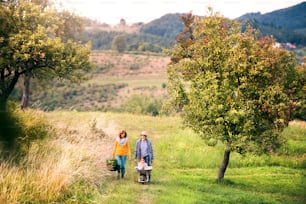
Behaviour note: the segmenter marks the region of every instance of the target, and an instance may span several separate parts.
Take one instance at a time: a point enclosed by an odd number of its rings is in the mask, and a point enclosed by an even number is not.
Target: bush
[[[5,117],[1,118],[1,123],[5,126],[7,130],[2,132],[1,137],[2,145],[2,149],[6,152],[24,154],[26,154],[32,142],[43,139],[49,135],[51,131],[51,128],[40,113],[39,111],[28,110],[26,111],[22,111],[18,108],[17,103],[9,102],[7,110]]]
[[[140,114],[156,116],[160,114],[159,113],[161,109],[162,104],[161,100],[153,98],[149,96],[145,95],[132,95],[121,107],[122,111],[135,114]]]

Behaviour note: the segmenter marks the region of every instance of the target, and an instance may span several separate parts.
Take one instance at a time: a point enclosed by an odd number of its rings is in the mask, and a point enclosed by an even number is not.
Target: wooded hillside
[[[130,51],[143,51],[160,52],[163,47],[169,48],[173,45],[177,34],[182,31],[183,27],[180,17],[184,13],[175,13],[173,14],[167,14],[146,24],[142,23],[130,25],[121,25],[119,24],[113,27],[109,25],[95,25],[94,29],[92,25],[86,32],[85,37],[92,41],[93,49],[98,49],[107,50],[111,48],[112,39],[117,35],[124,35],[128,43],[127,50]],[[236,19],[243,24],[243,29],[248,24],[250,24],[264,35],[272,35],[279,43],[291,43],[298,47],[306,46],[306,35],[304,34],[306,29],[306,8],[306,4],[304,1],[303,3],[287,8],[271,12],[266,14],[254,13],[248,13]]]

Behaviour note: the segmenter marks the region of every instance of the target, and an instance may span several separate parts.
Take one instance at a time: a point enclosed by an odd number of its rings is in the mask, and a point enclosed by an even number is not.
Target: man
[[[135,162],[137,162],[142,158],[144,158],[145,162],[150,166],[152,165],[154,158],[152,145],[151,141],[147,139],[147,133],[144,131],[141,132],[141,137],[136,143],[134,156],[135,160]]]

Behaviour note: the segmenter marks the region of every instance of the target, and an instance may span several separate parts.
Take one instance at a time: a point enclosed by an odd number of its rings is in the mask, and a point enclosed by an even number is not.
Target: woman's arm
[[[116,152],[117,142],[118,141],[115,141],[112,153],[112,157],[114,157]]]

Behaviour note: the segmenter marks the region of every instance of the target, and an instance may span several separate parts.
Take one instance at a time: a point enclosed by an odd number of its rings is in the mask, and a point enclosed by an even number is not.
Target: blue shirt
[[[150,160],[154,160],[153,150],[152,145],[150,141],[150,140],[147,139],[143,142],[142,141],[140,138],[136,143],[136,146],[134,154],[134,158],[137,159],[142,159],[140,158],[148,155],[150,159]],[[143,143],[147,143],[146,144],[146,147],[144,146],[145,144],[141,144]]]
[[[146,140],[141,140],[140,145],[140,151],[141,149],[140,154],[140,158],[142,158],[148,155],[148,151],[147,150],[148,147],[147,142]]]

